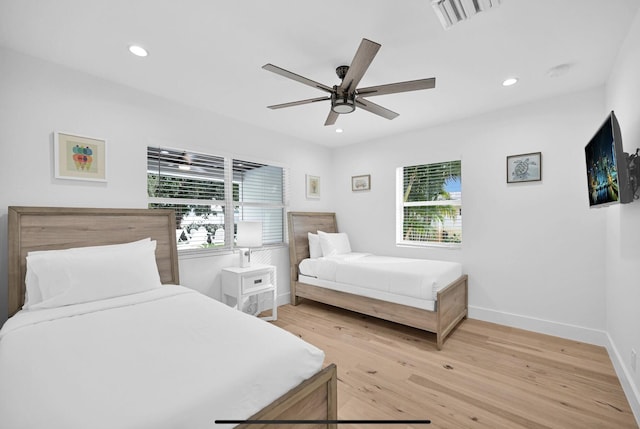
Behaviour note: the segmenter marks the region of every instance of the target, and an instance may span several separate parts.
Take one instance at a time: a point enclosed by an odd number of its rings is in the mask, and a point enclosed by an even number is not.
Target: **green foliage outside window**
[[[404,241],[451,243],[461,243],[461,208],[459,201],[455,204],[447,204],[447,202],[453,202],[460,199],[461,161],[456,161],[403,167],[403,224],[402,232]],[[453,195],[454,191],[458,195]]]
[[[218,229],[224,229],[224,214],[221,207],[217,210],[205,202],[212,201],[218,201],[222,204],[225,200],[224,193],[224,183],[220,181],[198,179],[190,177],[158,176],[157,174],[147,173],[148,196],[155,198],[165,198],[184,199],[186,195],[191,200],[207,200],[200,204],[149,203],[148,208],[173,209],[176,214],[176,229],[182,229],[189,231],[203,227],[207,230],[209,236],[213,237]],[[187,224],[183,221],[189,214],[200,218],[196,221]],[[239,194],[239,184],[233,183],[233,194],[236,199]],[[221,243],[209,243],[203,247],[212,247],[225,244]],[[181,236],[177,240],[181,242]],[[186,236],[182,238],[186,241]]]

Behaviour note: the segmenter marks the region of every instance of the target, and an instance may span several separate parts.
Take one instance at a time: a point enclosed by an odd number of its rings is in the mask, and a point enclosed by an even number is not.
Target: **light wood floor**
[[[336,363],[338,368],[338,419],[430,419],[431,425],[394,425],[388,427],[456,428],[581,428],[637,428],[636,422],[604,348],[470,319],[465,320],[446,341],[442,351],[437,351],[433,334],[313,302],[306,301],[296,307],[289,305],[279,307],[277,325],[326,351],[326,363]],[[340,425],[341,428],[380,428],[380,425]]]

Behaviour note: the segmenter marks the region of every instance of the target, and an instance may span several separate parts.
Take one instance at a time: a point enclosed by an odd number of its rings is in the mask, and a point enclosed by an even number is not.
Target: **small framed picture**
[[[107,178],[106,173],[106,140],[58,132],[54,132],[54,164],[55,178],[62,179],[93,181],[106,182]]]
[[[351,181],[352,191],[366,191],[370,190],[371,184],[371,175],[360,175],[358,176],[352,176]]]
[[[513,183],[535,181],[541,181],[542,161],[541,152],[534,152],[536,153],[531,153],[507,156],[507,183]]]
[[[320,199],[320,177],[318,176],[306,175],[306,197],[309,199]]]

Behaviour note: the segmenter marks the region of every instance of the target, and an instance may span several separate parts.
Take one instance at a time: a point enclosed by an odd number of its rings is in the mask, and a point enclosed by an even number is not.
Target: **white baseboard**
[[[607,342],[606,347],[621,385],[636,419],[636,423],[640,426],[640,392],[634,381],[634,379],[628,368],[624,365],[624,361],[617,349],[610,336],[607,333]]]
[[[481,320],[531,331],[596,345],[605,347],[608,344],[607,335],[605,331],[540,319],[478,307],[473,306],[469,306],[469,318]]]
[[[283,294],[279,294],[277,297],[277,305],[280,306],[288,304],[290,304],[290,293],[287,293]]]

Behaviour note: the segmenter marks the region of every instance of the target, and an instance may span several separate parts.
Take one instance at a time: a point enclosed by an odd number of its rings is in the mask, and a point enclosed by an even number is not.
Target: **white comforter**
[[[323,352],[285,331],[266,322],[239,312],[194,291],[180,286],[167,286],[155,290],[101,301],[45,310],[22,311],[7,321],[0,332],[0,428],[94,429],[143,428],[155,429],[172,428],[199,429],[225,427],[213,424],[216,419],[245,419],[321,369],[324,357]]]
[[[332,282],[348,285],[353,285],[409,297],[428,300],[436,300],[438,291],[462,275],[461,263],[453,262],[393,257],[351,252],[353,253],[304,260],[300,263],[299,268],[301,274]]]

